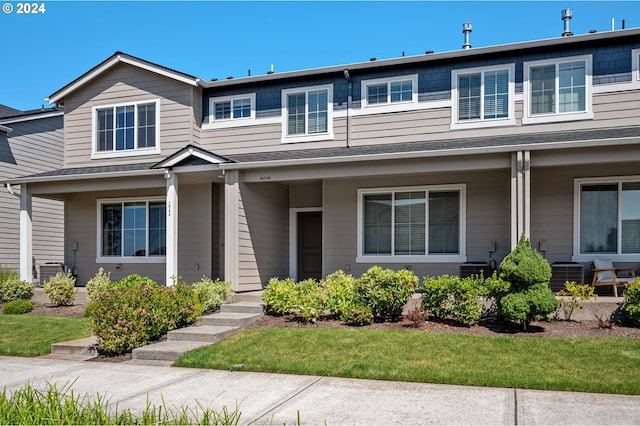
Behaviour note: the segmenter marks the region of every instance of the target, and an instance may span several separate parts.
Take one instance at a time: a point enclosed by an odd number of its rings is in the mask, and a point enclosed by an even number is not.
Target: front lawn
[[[77,318],[39,315],[0,315],[0,355],[34,357],[50,353],[52,343],[68,341],[91,336],[92,332],[87,318]]]
[[[247,330],[221,342],[189,352],[175,362],[175,366],[218,369],[237,369],[266,372],[464,385],[625,394],[640,394],[640,339],[611,338],[495,337],[394,330],[265,328]]]

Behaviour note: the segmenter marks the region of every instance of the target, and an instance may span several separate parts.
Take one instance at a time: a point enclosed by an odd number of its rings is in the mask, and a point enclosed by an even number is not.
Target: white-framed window
[[[222,122],[248,120],[255,119],[255,93],[210,98],[209,103],[210,108],[209,123],[217,124]]]
[[[358,262],[466,262],[465,236],[466,232],[466,184],[455,185],[362,189],[358,190]]]
[[[98,234],[97,261],[106,263],[127,262],[164,262],[166,255],[166,202],[164,198],[129,198],[125,199],[104,199],[98,200],[97,225]]]
[[[640,175],[630,177],[594,178],[583,178],[575,180],[574,251],[574,261],[589,261],[595,257],[605,257],[620,261],[635,261],[640,260]]]
[[[524,63],[524,105],[523,124],[548,122],[567,121],[593,118],[592,103],[592,55],[527,62]]]
[[[333,139],[333,85],[320,85],[307,87],[282,90],[283,120],[283,143],[314,141]]]
[[[632,49],[632,82],[636,83],[640,81],[640,49]]]
[[[417,95],[418,77],[417,73],[411,75],[397,76],[385,78],[363,80],[361,83],[362,108],[370,108],[399,109],[406,108],[406,105],[402,106],[401,104],[416,103],[418,99]]]
[[[452,106],[451,129],[489,127],[507,125],[515,125],[514,105],[515,85],[514,81],[515,69],[515,64],[506,64],[506,65],[456,70],[452,70]]]
[[[159,127],[159,100],[146,100],[133,102],[100,106],[93,106],[92,111],[93,120],[92,145],[92,158],[117,157],[122,156],[155,154],[160,152]]]

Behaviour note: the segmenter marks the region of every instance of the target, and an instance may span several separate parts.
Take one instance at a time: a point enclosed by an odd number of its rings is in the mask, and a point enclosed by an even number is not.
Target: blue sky
[[[567,8],[574,10],[570,29],[576,34],[588,33],[592,29],[609,32],[614,18],[616,29],[620,29],[624,19],[626,28],[640,27],[640,1],[535,1],[445,1],[374,2],[368,1],[285,2],[157,1],[43,1],[46,12],[38,14],[17,14],[18,1],[0,0],[4,10],[8,2],[13,8],[11,13],[0,12],[0,38],[2,45],[0,65],[0,104],[27,110],[46,106],[44,99],[117,51],[122,51],[149,61],[206,79],[246,76],[250,69],[252,75],[265,74],[272,65],[279,72],[366,61],[373,57],[380,59],[422,54],[427,50],[439,52],[460,49],[463,43],[462,23],[472,21],[471,45],[477,47],[557,37],[562,34],[561,10]]]

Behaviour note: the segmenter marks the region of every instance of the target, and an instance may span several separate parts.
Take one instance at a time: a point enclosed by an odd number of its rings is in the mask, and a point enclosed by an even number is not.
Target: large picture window
[[[442,260],[442,256],[452,256],[458,259],[465,254],[462,245],[464,229],[464,186],[452,187],[428,187],[372,190],[360,190],[359,235],[359,256],[364,262],[369,257],[377,259],[389,258],[392,262],[403,259],[421,261],[433,257]]]
[[[128,154],[134,153],[145,154],[149,151],[155,152],[159,150],[158,131],[158,101],[147,101],[128,104],[94,107],[94,156],[106,156]]]
[[[579,254],[589,255],[594,254],[620,255],[635,254],[640,254],[640,178],[636,181],[621,181],[587,182],[579,184]]]
[[[99,206],[100,228],[99,227],[100,240],[99,257],[106,258],[137,258],[164,257],[166,253],[166,203],[162,200],[131,200],[129,201],[100,201]]]

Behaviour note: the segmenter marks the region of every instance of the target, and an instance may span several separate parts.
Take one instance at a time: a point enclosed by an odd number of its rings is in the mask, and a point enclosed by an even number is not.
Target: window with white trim
[[[577,255],[605,255],[609,256],[640,255],[640,177],[635,178],[595,180],[591,179],[577,180],[576,189],[578,200],[576,204],[578,209],[577,216],[578,223],[576,229],[578,230]]]
[[[98,106],[93,108],[94,122],[94,155],[98,156],[128,154],[134,153],[145,154],[159,152],[158,120],[159,114],[158,100],[153,100],[106,106]]]
[[[632,83],[640,81],[640,49],[632,49]]]
[[[325,85],[302,88],[282,90],[283,106],[283,142],[295,142],[332,139],[333,137],[332,114],[333,110],[332,101],[332,85]]]
[[[98,204],[99,230],[99,247],[98,258],[112,258],[110,259],[164,257],[166,253],[166,202],[162,199],[145,200],[141,199],[133,199],[131,200],[100,200]]]
[[[214,123],[224,121],[240,120],[255,119],[255,93],[247,94],[210,98],[210,123]]]
[[[485,67],[452,71],[452,99],[453,103],[452,122],[452,128],[484,127],[502,125],[515,125],[514,114],[514,64],[509,64],[501,67]]]
[[[531,62],[525,62],[524,66],[525,78],[525,95],[523,123],[528,123],[550,121],[560,121],[592,118],[591,99],[591,55],[586,56]]]
[[[367,80],[363,80],[361,84],[362,96],[362,103],[363,107],[376,107],[395,104],[417,102],[417,74],[413,75],[401,76],[396,77]]]
[[[465,231],[464,208],[464,185],[436,187],[419,187],[359,190],[359,260],[382,261],[386,258],[390,261],[426,261],[430,258],[441,261],[447,256],[454,257],[446,260],[458,260],[464,255],[463,236]]]

